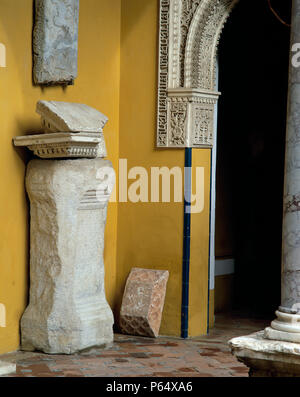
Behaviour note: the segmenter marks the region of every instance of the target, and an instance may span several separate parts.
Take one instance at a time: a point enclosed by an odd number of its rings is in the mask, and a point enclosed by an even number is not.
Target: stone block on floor
[[[158,336],[161,323],[163,309],[165,298],[167,282],[169,277],[169,272],[167,271],[133,268],[127,280],[121,308],[120,319],[120,327],[123,333],[131,335],[136,335],[154,337]]]

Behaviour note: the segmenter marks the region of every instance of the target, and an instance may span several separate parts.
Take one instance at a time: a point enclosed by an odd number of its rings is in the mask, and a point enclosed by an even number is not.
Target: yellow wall
[[[120,137],[120,158],[128,158],[128,167],[143,166],[149,171],[151,166],[184,166],[184,150],[155,150],[157,66],[158,0],[127,0],[122,2],[121,59]],[[161,330],[162,334],[180,335],[181,301],[181,281],[183,234],[183,212],[181,203],[168,204],[158,203],[120,203],[118,215],[117,283],[118,304],[115,309],[118,314],[126,279],[132,267],[163,269],[169,270],[170,274]]]
[[[149,171],[153,166],[184,167],[184,150],[159,150],[155,148],[157,86],[158,0],[82,0],[80,5],[79,48],[79,75],[74,86],[41,89],[32,85],[32,0],[0,0],[0,42],[5,44],[7,49],[7,68],[0,68],[0,118],[1,122],[0,147],[1,174],[0,185],[0,303],[5,303],[7,310],[7,328],[0,328],[0,353],[17,349],[19,345],[19,321],[27,303],[29,252],[28,232],[29,228],[28,205],[24,189],[24,173],[29,154],[23,150],[16,150],[11,143],[12,136],[27,134],[40,129],[39,117],[34,113],[37,100],[59,100],[85,103],[98,109],[107,115],[110,121],[104,129],[109,158],[118,172],[118,158],[128,159],[128,167],[143,166]],[[105,238],[106,294],[117,321],[126,279],[132,267],[170,270],[170,275],[160,334],[180,336],[181,322],[181,298],[183,235],[183,203],[121,203],[110,204]],[[205,167],[205,207],[203,213],[192,215],[191,274],[190,299],[190,336],[205,333],[207,325],[209,179],[210,150],[193,150],[193,165]]]
[[[149,171],[153,166],[184,167],[184,150],[159,150],[155,148],[157,91],[158,15],[158,0],[124,0],[122,4],[121,55],[120,128],[120,158],[128,158],[128,167],[143,166]],[[163,269],[169,270],[170,274],[160,334],[180,336],[181,318],[181,296],[183,241],[183,203],[154,203],[124,204],[120,203],[118,213],[117,284],[118,301],[115,309],[118,314],[126,279],[132,267]],[[190,325],[190,335],[205,333],[207,326],[208,250],[209,184],[210,150],[197,150],[192,164],[205,167],[206,195],[206,203],[204,213],[192,215],[192,235],[195,240],[191,248],[191,252]]]
[[[109,158],[117,169],[118,161],[120,57],[120,22],[121,0],[82,0],[80,6],[79,45],[79,75],[74,85],[64,89],[59,87],[42,89],[32,85],[32,32],[33,0],[0,0],[0,42],[5,44],[7,52],[7,68],[0,68],[0,192],[0,303],[6,304],[7,316],[7,328],[0,328],[0,353],[17,349],[19,345],[19,320],[27,303],[28,285],[28,207],[24,190],[24,175],[27,156],[24,151],[16,151],[10,142],[13,136],[27,134],[40,128],[39,118],[35,113],[36,102],[41,99],[69,101],[85,103],[98,109],[108,116],[110,120],[105,129],[105,135]],[[111,204],[108,213],[108,219],[106,231],[105,259],[106,269],[106,288],[108,301],[113,305],[115,294],[117,204]]]
[[[208,284],[209,230],[210,200],[210,159],[211,151],[208,149],[192,149],[192,156],[193,176],[192,178],[193,194],[196,194],[195,185],[196,187],[196,167],[200,167],[204,168],[204,207],[203,212],[191,214],[191,240],[190,271],[189,312],[189,336],[191,337],[207,333],[207,327],[208,317],[207,313],[208,303]],[[211,307],[213,307],[213,300],[210,301]]]

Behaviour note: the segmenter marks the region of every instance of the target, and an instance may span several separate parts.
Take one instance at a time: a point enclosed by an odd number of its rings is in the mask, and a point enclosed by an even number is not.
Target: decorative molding
[[[202,90],[197,90],[180,88],[178,89],[168,89],[168,118],[170,123],[168,132],[169,136],[168,147],[204,147],[208,148],[212,147],[213,143],[214,113],[214,107],[217,102],[219,96],[219,92],[210,92]]]
[[[160,22],[159,45],[159,71],[158,94],[158,123],[157,146],[167,146],[167,126],[168,122],[167,113],[167,94],[168,84],[169,40],[169,22],[170,0],[160,0]]]
[[[182,0],[174,0],[174,6],[170,10],[170,24],[169,35],[174,39],[169,42],[169,77],[168,81],[169,85],[169,88],[176,88],[180,86],[180,67],[181,61],[180,57],[181,45],[181,14]]]
[[[220,93],[214,92],[215,82],[216,53],[222,29],[231,11],[239,0],[160,0],[160,24],[159,59],[158,115],[157,142],[158,147],[182,148],[187,147],[213,147],[214,110]]]
[[[61,133],[56,133],[36,135],[20,136],[14,138],[14,145],[21,147],[28,147],[29,150],[33,151],[36,156],[47,159],[54,158],[87,158],[106,157],[106,149],[103,134],[96,135],[93,133],[67,133],[59,132]]]
[[[45,134],[40,134],[24,136],[18,136],[13,139],[15,146],[26,147],[39,157],[48,159],[53,158],[102,158],[107,156],[103,130],[108,120],[107,117],[95,109],[83,104],[53,101],[38,101],[36,109],[37,113],[41,116],[41,124]]]

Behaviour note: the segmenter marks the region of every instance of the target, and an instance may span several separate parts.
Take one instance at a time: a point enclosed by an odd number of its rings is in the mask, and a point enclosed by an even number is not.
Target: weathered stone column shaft
[[[105,298],[103,253],[104,245],[104,234],[107,206],[112,186],[108,186],[108,191],[99,191],[99,171],[112,169],[110,162],[102,159],[82,159],[78,160],[33,160],[27,165],[26,186],[30,201],[31,222],[30,243],[30,301],[21,321],[22,350],[38,350],[54,354],[62,353],[69,354],[94,346],[113,342],[113,314]]]

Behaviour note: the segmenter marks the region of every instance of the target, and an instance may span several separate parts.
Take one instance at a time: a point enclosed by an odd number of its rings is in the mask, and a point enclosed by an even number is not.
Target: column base
[[[264,330],[250,335],[236,338],[229,341],[229,344],[231,348],[232,354],[236,356],[239,361],[244,363],[249,369],[249,377],[300,377],[300,346],[299,344],[282,341],[269,340],[264,337]]]
[[[65,313],[66,319],[66,323],[62,325],[58,325],[56,319],[47,318],[44,323],[40,317],[37,322],[36,315],[29,310],[25,312],[21,322],[22,331],[21,336],[21,350],[26,351],[41,351],[47,354],[72,354],[94,347],[107,347],[113,343],[113,334],[112,329],[114,320],[111,310],[105,302],[95,299],[98,306],[94,305],[90,305],[80,312],[79,308],[75,307],[72,318],[68,318],[68,314]]]
[[[300,343],[300,332],[298,333],[287,332],[283,331],[279,331],[270,327],[267,327],[264,331],[264,336],[266,339],[280,341],[284,341],[292,343]]]
[[[271,340],[284,341],[294,343],[300,343],[300,315],[290,312],[284,312],[279,309],[276,313],[277,318],[271,323],[271,327],[267,327],[264,332],[264,337]]]

